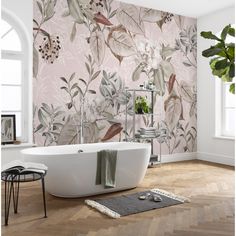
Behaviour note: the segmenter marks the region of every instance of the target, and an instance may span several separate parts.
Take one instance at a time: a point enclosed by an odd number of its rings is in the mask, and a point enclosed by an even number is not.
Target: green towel
[[[116,169],[117,155],[117,151],[115,150],[102,150],[97,153],[97,164],[96,181],[96,185],[102,184],[104,187],[105,188],[114,188],[115,186],[115,179]]]

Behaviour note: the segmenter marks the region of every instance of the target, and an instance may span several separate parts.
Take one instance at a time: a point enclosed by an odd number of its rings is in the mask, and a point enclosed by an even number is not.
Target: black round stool
[[[47,217],[46,210],[45,189],[44,177],[48,171],[35,169],[36,170],[30,169],[29,170],[22,168],[18,168],[14,169],[14,168],[9,170],[3,171],[1,173],[1,180],[5,182],[5,225],[8,225],[9,209],[10,209],[11,197],[12,195],[14,208],[14,213],[17,213],[18,204],[19,192],[19,186],[21,182],[29,182],[36,181],[41,179],[42,183],[43,200],[44,206],[44,215],[45,219]]]

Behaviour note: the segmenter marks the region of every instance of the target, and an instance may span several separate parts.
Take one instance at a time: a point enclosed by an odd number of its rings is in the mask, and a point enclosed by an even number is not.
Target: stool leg
[[[43,217],[47,218],[46,207],[45,193],[45,188],[44,177],[42,177],[42,187],[43,195],[44,209],[45,216]]]
[[[20,179],[20,176],[21,175],[17,176],[17,180],[13,185],[13,199],[14,209],[14,213],[17,213],[18,207],[19,190]]]
[[[12,181],[8,182],[10,181],[5,181],[5,225],[8,225],[9,212],[11,199],[11,194],[13,186],[13,179]]]

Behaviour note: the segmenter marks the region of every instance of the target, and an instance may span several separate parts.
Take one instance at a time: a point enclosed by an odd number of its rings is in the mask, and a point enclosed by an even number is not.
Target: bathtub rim
[[[73,147],[78,146],[79,149],[79,145],[89,145],[94,146],[97,144],[99,145],[97,146],[104,144],[123,144],[130,145],[128,144],[135,145],[137,146],[132,148],[128,146],[123,148],[117,148],[119,149],[113,148],[103,148],[106,149],[122,151],[137,150],[137,149],[140,150],[147,148],[151,148],[151,143],[147,143],[129,142],[103,142],[105,143],[100,142],[100,143],[95,143],[77,144],[66,145],[48,146],[36,146],[31,148],[27,148],[20,150],[21,154],[26,155],[45,156],[51,156],[66,155],[68,156],[77,154],[78,155],[88,154],[95,153],[99,150],[96,151],[85,151],[80,153],[76,152],[71,153],[63,152],[60,153],[58,152],[53,153],[49,152],[36,152],[37,150],[54,149],[59,148],[73,146]],[[104,149],[99,149],[102,150]]]

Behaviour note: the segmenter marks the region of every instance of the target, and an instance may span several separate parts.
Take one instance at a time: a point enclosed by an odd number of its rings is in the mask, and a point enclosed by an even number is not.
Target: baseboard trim
[[[200,160],[211,162],[222,164],[233,166],[235,166],[235,161],[234,157],[223,155],[216,154],[212,153],[201,152],[197,152],[197,159]]]
[[[182,161],[193,160],[197,159],[197,153],[195,152],[190,152],[186,153],[176,153],[172,154],[164,155],[161,156],[161,163],[180,162],[178,161]]]

